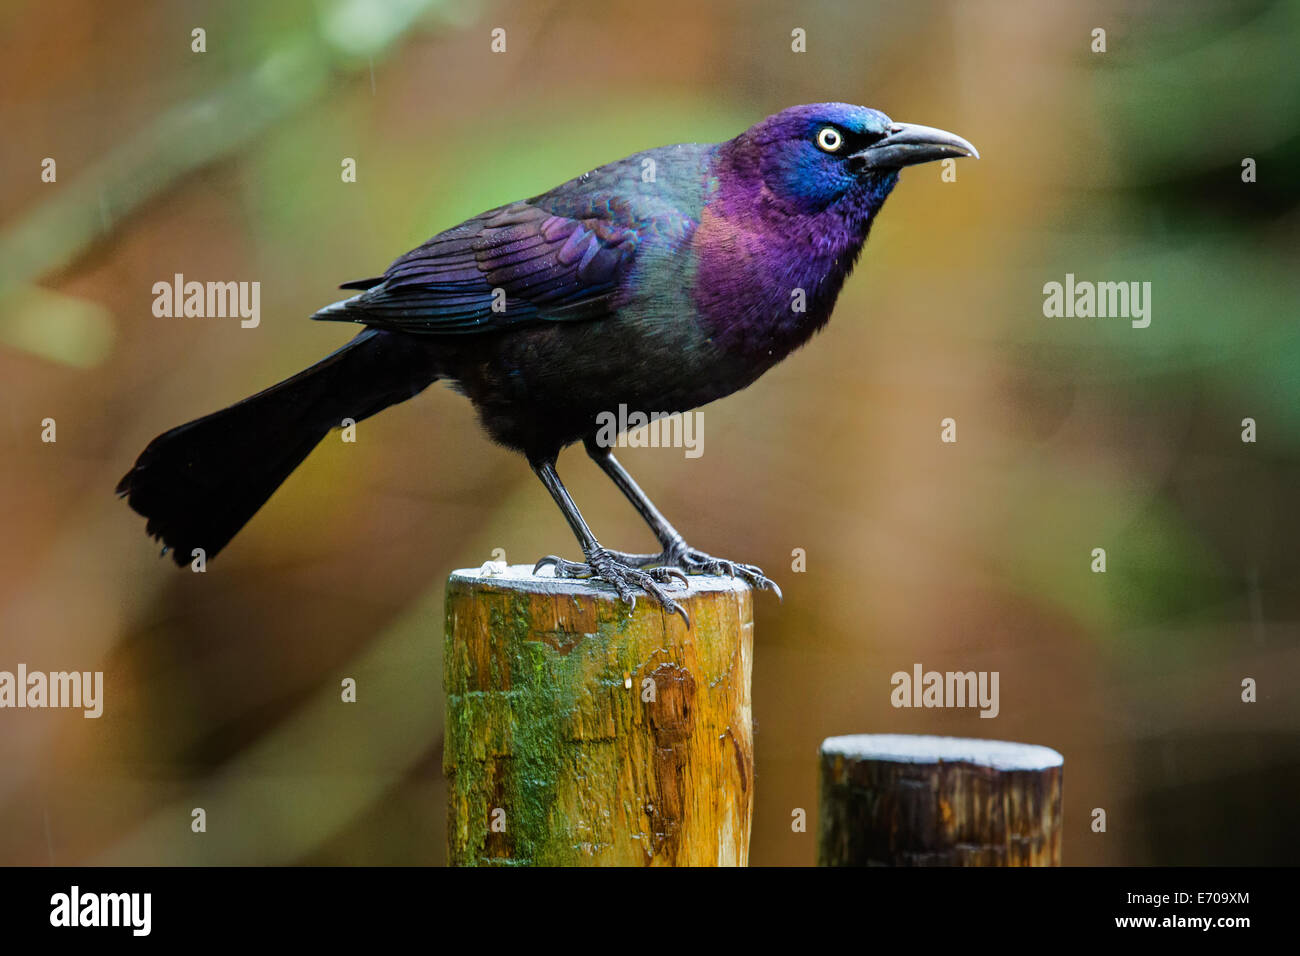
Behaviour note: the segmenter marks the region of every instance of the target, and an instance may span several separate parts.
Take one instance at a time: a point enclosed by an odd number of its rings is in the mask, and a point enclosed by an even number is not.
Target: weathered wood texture
[[[753,769],[751,709],[752,600],[748,586],[727,578],[691,576],[689,592],[673,592],[692,619],[692,629],[644,597],[631,612],[606,585],[532,575],[529,567],[511,567],[502,575],[459,570],[450,577],[446,600],[445,681],[447,712],[444,769],[448,779],[448,860],[454,865],[744,865],[747,861],[752,811]]]
[[[1051,748],[989,740],[897,735],[862,735],[827,738],[820,751],[820,809],[818,865],[957,866],[1059,866],[1061,861],[1062,792],[1063,757]]]

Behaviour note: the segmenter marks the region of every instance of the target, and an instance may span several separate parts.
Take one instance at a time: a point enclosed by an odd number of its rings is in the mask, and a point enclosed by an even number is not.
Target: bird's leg
[[[688,572],[739,577],[756,589],[771,589],[780,597],[781,589],[756,566],[713,557],[688,545],[682,536],[667,520],[608,449],[590,438],[584,443],[589,455],[619,488],[649,526],[664,549],[662,553],[653,555],[637,555],[614,553],[618,559],[633,567],[656,565],[680,568]]]
[[[650,595],[668,612],[680,614],[689,627],[690,622],[686,613],[672,598],[663,585],[671,581],[687,586],[685,575],[675,567],[658,567],[648,570],[628,564],[621,556],[600,546],[556,472],[554,457],[530,461],[535,472],[557,503],[578,540],[586,559],[585,563],[574,562],[552,555],[541,558],[535,566],[534,572],[547,565],[553,565],[556,577],[592,577],[606,582],[613,586],[621,598],[635,607],[637,590]]]

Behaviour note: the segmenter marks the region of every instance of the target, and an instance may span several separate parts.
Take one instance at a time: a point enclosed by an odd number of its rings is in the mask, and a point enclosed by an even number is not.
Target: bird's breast
[[[694,239],[696,266],[691,292],[701,325],[721,350],[751,363],[756,369],[755,377],[802,345],[828,321],[839,292],[857,257],[863,239],[852,236],[823,235],[799,223],[786,232],[741,228],[706,209]]]

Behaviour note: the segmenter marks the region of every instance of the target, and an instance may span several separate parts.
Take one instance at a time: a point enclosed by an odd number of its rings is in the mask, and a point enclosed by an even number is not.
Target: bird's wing
[[[608,315],[619,277],[635,257],[640,239],[638,230],[610,215],[574,218],[549,212],[537,199],[493,210],[440,234],[394,262],[382,277],[350,283],[342,287],[364,289],[362,293],[318,311],[312,318],[355,322],[416,333],[449,334],[480,332],[528,323],[595,319]]]

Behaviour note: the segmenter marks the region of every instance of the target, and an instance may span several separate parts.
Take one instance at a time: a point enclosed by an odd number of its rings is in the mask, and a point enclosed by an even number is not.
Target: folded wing
[[[605,218],[567,218],[525,201],[487,212],[437,236],[395,261],[382,277],[349,283],[342,287],[365,289],[360,294],[322,309],[312,318],[356,322],[414,333],[441,334],[477,333],[528,323],[595,319],[607,315],[621,275],[635,258],[640,240],[636,229]]]

